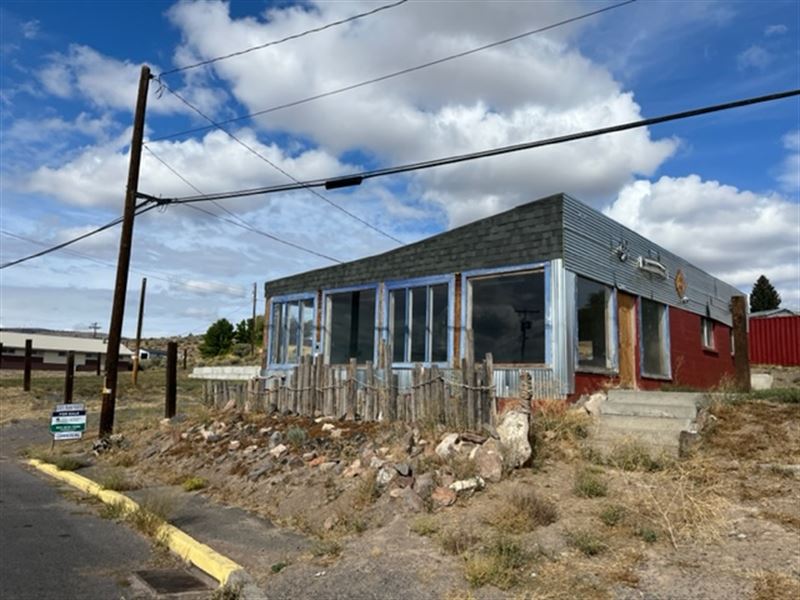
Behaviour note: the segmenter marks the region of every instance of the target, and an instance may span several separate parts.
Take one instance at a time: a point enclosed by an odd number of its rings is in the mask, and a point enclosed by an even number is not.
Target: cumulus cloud
[[[782,140],[784,146],[789,152],[781,164],[777,178],[785,192],[797,194],[800,190],[800,130],[795,130],[786,134]]]
[[[788,30],[787,26],[782,24],[774,24],[766,27],[764,31],[764,35],[768,37],[773,36],[781,35],[786,34]]]
[[[779,290],[787,305],[800,305],[800,236],[800,205],[776,194],[758,194],[714,181],[707,181],[695,174],[684,177],[662,177],[655,182],[640,180],[623,187],[616,200],[604,211],[611,217],[748,293],[759,274],[765,274]]]
[[[763,70],[772,63],[774,56],[767,50],[761,46],[757,45],[752,45],[737,55],[737,65],[739,69],[743,71],[749,69]]]

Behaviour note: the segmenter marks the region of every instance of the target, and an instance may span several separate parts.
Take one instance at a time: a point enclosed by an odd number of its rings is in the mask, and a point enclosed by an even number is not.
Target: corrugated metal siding
[[[743,293],[705,272],[633,231],[574,199],[564,196],[563,212],[564,220],[564,259],[566,268],[579,274],[617,287],[622,290],[705,316],[730,326],[732,322],[729,306],[731,297]],[[664,279],[641,271],[637,266],[638,256],[657,259],[668,268],[668,277]],[[678,269],[682,270],[687,282],[686,295],[690,301],[682,304],[675,288],[675,276]],[[613,249],[621,242],[626,242],[628,258],[625,262],[620,261]]]
[[[790,366],[800,366],[800,316],[790,316],[786,317],[760,318],[749,320],[749,342],[750,362],[758,364],[768,364]]]

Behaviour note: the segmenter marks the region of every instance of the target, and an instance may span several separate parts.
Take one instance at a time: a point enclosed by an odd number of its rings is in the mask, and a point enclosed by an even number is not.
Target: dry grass
[[[437,537],[440,544],[445,553],[453,555],[462,555],[475,545],[481,538],[470,530],[459,527],[451,527],[441,531]]]
[[[578,497],[589,498],[605,497],[608,492],[608,486],[597,467],[587,466],[583,466],[576,469],[573,490]]]
[[[606,461],[607,464],[616,468],[627,471],[660,471],[673,462],[664,456],[656,458],[652,457],[646,447],[642,444],[634,440],[626,440],[613,447]]]
[[[437,533],[440,529],[440,525],[434,517],[428,516],[421,516],[414,520],[409,527],[411,531],[421,536],[431,536]]]
[[[362,474],[356,487],[353,502],[356,507],[364,508],[374,503],[380,497],[380,490],[377,481],[377,471],[370,469]]]
[[[185,479],[184,479],[181,485],[184,491],[189,492],[198,490],[203,489],[208,486],[208,480],[202,477],[196,476],[191,476]]]
[[[97,482],[105,489],[116,491],[128,491],[137,489],[141,486],[136,481],[129,478],[125,471],[116,468],[107,470],[99,477]]]
[[[568,533],[566,537],[569,545],[579,550],[586,556],[595,556],[607,550],[608,546],[604,543],[599,535],[594,532],[587,530],[575,530]]]
[[[532,420],[532,435],[534,439],[534,456],[536,463],[548,458],[555,458],[567,456],[580,448],[581,444],[589,435],[591,419],[584,411],[572,409],[565,402],[557,401],[542,400],[537,402]]]
[[[786,574],[772,571],[758,571],[753,574],[754,584],[752,600],[766,600],[800,598],[800,581]]]
[[[517,486],[504,500],[502,505],[492,507],[483,518],[486,523],[505,533],[519,533],[531,531],[537,527],[550,525],[558,519],[558,511],[556,505],[551,501],[538,496],[533,490]]]
[[[465,577],[473,588],[478,588],[490,584],[502,590],[507,590],[515,586],[519,581],[521,569],[530,562],[531,558],[518,542],[508,537],[498,537],[490,544],[468,558],[465,565]]]

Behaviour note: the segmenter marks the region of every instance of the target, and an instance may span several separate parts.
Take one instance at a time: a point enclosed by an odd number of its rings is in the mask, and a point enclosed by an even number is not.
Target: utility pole
[[[255,357],[256,333],[256,313],[257,291],[257,282],[255,282],[253,286],[253,296],[252,315],[251,344],[251,355]]]
[[[118,364],[131,252],[133,228],[137,196],[144,128],[145,114],[149,82],[151,76],[149,67],[143,65],[141,70],[130,151],[129,168],[120,241],[120,246],[106,357],[106,374],[103,392],[99,429],[100,438],[113,433],[114,417],[118,378]]]
[[[97,322],[94,322],[87,328],[92,330],[93,332],[93,339],[94,339],[98,336],[96,336],[98,329],[99,331],[100,326]]]
[[[140,356],[140,348],[142,327],[147,278],[145,276],[142,280],[138,317],[137,329],[136,333],[135,352],[133,360],[132,381],[134,388],[137,384]]]

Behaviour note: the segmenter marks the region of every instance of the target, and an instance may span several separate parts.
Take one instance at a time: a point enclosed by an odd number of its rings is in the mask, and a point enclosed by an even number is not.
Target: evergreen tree
[[[205,357],[212,357],[227,354],[231,349],[234,339],[234,327],[228,320],[223,318],[218,320],[210,326],[203,337],[203,341],[199,348],[201,354]]]
[[[253,336],[252,318],[241,320],[236,326],[235,339],[237,343],[244,344],[250,344]],[[264,317],[259,315],[260,316],[256,316],[256,323],[255,342],[257,346],[261,344],[261,340],[263,333],[264,321]]]
[[[753,286],[750,298],[750,312],[754,312],[775,309],[779,307],[781,302],[780,296],[768,279],[762,274]]]

